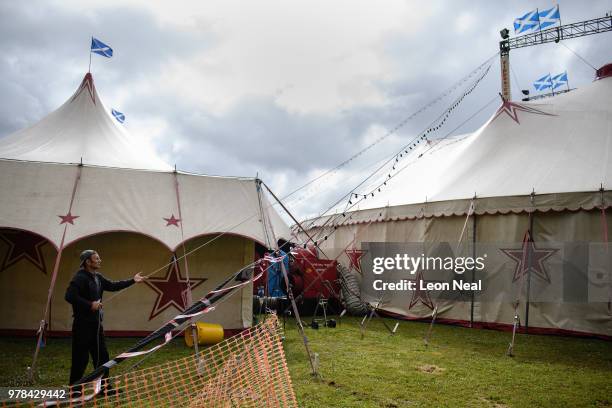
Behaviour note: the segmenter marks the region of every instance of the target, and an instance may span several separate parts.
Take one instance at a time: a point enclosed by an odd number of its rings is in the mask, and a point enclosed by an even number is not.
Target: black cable
[[[384,182],[376,186],[371,190],[365,194],[359,194],[359,196],[363,195],[364,199],[358,198],[356,202],[352,203],[350,199],[357,189],[376,174],[394,159],[398,162],[398,157],[403,152],[412,151],[412,145],[419,143],[432,129],[436,130],[443,125],[450,114],[461,102],[465,97],[471,93],[488,73],[491,65],[489,65],[483,74],[469,87],[464,91],[462,95],[453,102],[453,104],[434,120],[427,129],[419,133],[414,138],[369,175],[356,186],[344,195],[333,204],[318,217],[312,220],[308,228],[312,227],[316,221],[324,216],[324,214],[332,209],[349,196],[349,202],[341,215],[337,214],[328,218],[320,228],[324,228],[330,220],[334,220],[341,216],[344,217],[346,212],[365,199],[369,195],[387,183],[393,177],[398,174],[397,172],[392,177],[391,172]],[[488,103],[453,130],[452,132],[462,126],[492,102],[490,100]],[[447,138],[450,134],[449,133],[439,140]]]
[[[344,166],[376,145],[386,138],[392,135],[405,125],[408,121],[434,104],[441,100],[474,75],[478,71],[480,70],[488,63],[500,53],[496,52],[493,56],[490,57],[449,88],[426,105],[403,120],[386,133],[367,146],[333,168],[328,170],[282,197],[282,200],[285,200],[304,188],[313,183]]]
[[[585,59],[577,53],[562,42],[558,42],[570,51],[580,59],[591,68],[596,71],[597,71],[597,68],[596,68]]]

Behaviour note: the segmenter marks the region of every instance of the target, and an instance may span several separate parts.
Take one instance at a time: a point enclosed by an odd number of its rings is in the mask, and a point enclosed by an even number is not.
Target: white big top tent
[[[188,274],[194,299],[201,297],[227,277],[253,261],[256,242],[269,247],[272,235],[288,237],[288,228],[263,195],[255,178],[201,176],[176,172],[151,150],[133,140],[123,127],[111,115],[98,96],[92,77],[88,72],[75,93],[59,108],[32,126],[0,139],[0,303],[1,307],[0,332],[18,334],[30,333],[37,328],[45,310],[51,332],[68,333],[71,325],[71,306],[64,301],[64,292],[79,263],[78,254],[85,249],[97,249],[103,259],[102,273],[114,280],[131,278],[138,271],[152,275],[145,283],[133,286],[105,304],[105,328],[108,334],[141,334],[155,329],[188,306]],[[251,325],[252,287],[247,287],[206,316],[207,321],[221,324],[227,329],[239,329]],[[173,258],[195,250],[192,254],[177,262],[171,262]],[[55,272],[58,280],[51,282]]]
[[[523,329],[527,324],[530,332],[570,333],[612,337],[612,248],[607,247],[611,224],[607,219],[612,200],[612,64],[599,69],[597,79],[582,88],[548,98],[525,102],[506,101],[482,127],[472,134],[422,144],[411,154],[401,158],[386,185],[373,180],[371,190],[362,187],[358,208],[341,215],[326,216],[306,223],[317,237],[329,237],[320,241],[328,256],[340,256],[347,246],[361,251],[362,298],[389,314],[408,319],[429,318],[436,306],[440,320],[463,325],[508,328],[514,323],[515,301],[520,300],[519,315]],[[378,243],[421,243],[424,252],[439,251],[443,242],[449,243],[445,251],[454,256],[488,254],[485,271],[480,275],[487,287],[473,298],[450,299],[434,291],[381,291],[373,289],[374,281],[382,277],[372,273],[372,254],[383,250]],[[536,248],[532,265],[520,265],[521,246],[528,230]],[[392,282],[416,277],[398,270],[385,273],[385,279]],[[436,279],[424,271],[421,280]],[[469,272],[463,279],[470,280]],[[527,294],[526,279],[530,286]]]

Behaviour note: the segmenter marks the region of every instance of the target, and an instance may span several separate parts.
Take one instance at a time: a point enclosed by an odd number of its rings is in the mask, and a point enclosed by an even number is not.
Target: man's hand
[[[147,278],[143,276],[142,277],[141,272],[138,272],[133,278],[136,283],[142,282],[142,281],[146,279]]]
[[[99,301],[96,301],[92,302],[91,306],[91,310],[94,311],[96,311],[102,309],[102,302],[98,300]]]

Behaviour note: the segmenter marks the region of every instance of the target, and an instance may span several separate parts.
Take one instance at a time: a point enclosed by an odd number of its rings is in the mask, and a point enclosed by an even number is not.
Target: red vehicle
[[[306,248],[292,248],[290,252],[290,259],[289,278],[294,296],[299,306],[304,305],[306,309],[310,309],[310,305],[315,305],[320,296],[330,300],[337,299],[340,288],[337,269],[339,263],[334,260],[319,259],[318,250],[313,245]],[[269,262],[264,260],[259,264],[259,268],[264,270],[263,276],[254,282],[253,293],[255,296],[265,294],[265,290],[267,279],[267,275],[266,271],[269,266]]]

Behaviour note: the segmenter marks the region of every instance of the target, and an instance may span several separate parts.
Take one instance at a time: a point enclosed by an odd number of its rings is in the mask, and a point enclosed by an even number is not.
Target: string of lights
[[[425,129],[416,136],[408,143],[364,179],[348,193],[344,195],[333,204],[318,217],[312,220],[308,226],[310,228],[329,211],[334,208],[344,200],[348,199],[347,203],[342,213],[329,217],[322,227],[329,223],[333,224],[338,217],[346,218],[346,212],[353,207],[370,196],[374,197],[376,191],[381,192],[383,187],[386,186],[388,181],[395,176],[394,172],[400,160],[412,153],[421,142],[428,139],[428,135],[439,130],[444,125],[451,114],[462,102],[465,98],[473,92],[490,70],[491,65],[490,63],[478,78],[469,86],[464,90],[462,94]],[[386,179],[367,192],[357,193],[357,189],[363,185],[370,179],[376,175],[381,174],[381,170],[393,162],[391,169],[387,173]],[[417,157],[419,158],[423,156],[424,152]],[[443,137],[448,137],[452,132]],[[466,121],[459,126],[461,126],[468,121]]]
[[[282,202],[298,202],[307,198],[308,187],[325,178],[330,176],[370,150],[392,135],[396,133],[402,128],[411,120],[446,98],[484,69],[488,71],[492,60],[498,56],[499,52],[497,52],[475,68],[428,103],[401,121],[389,130],[372,142],[351,156],[334,167],[326,171],[297,188],[282,197]],[[293,196],[300,191],[303,193],[301,197],[293,200],[288,200]]]
[[[349,225],[353,219],[355,212],[348,213],[350,210],[357,206],[363,201],[367,199],[374,191],[385,185],[390,179],[386,179],[381,185],[376,186],[363,195],[357,195],[356,199],[351,201],[350,205],[346,207],[342,213],[333,215],[327,218],[327,220],[320,225],[315,225],[316,222],[322,218],[314,219],[310,224],[309,228],[317,227],[317,232],[310,235],[316,240],[314,245],[318,246],[319,243],[328,239],[335,230],[342,226]],[[438,143],[452,135],[456,130],[460,128],[493,103],[499,97],[496,95],[466,119],[453,129],[448,132],[445,136],[436,140]],[[437,146],[437,145],[428,146],[426,150],[417,157],[413,157],[412,161],[407,163],[390,177],[394,178],[412,164],[413,164],[429,151]],[[383,216],[382,211],[379,211],[374,221]],[[328,228],[332,229],[332,233],[325,233]],[[335,222],[340,218],[341,222]],[[367,222],[373,220],[361,220]]]

